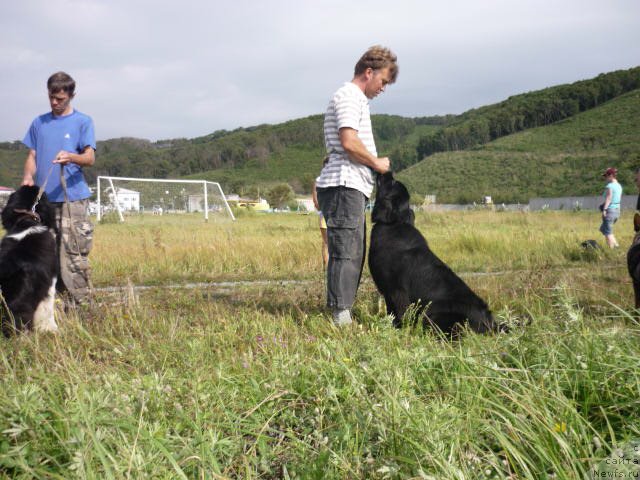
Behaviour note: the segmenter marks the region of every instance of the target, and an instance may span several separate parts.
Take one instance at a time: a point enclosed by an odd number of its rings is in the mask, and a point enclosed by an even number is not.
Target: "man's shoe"
[[[347,326],[352,324],[351,314],[349,309],[334,309],[332,313],[333,317],[333,322],[335,326],[340,327]]]

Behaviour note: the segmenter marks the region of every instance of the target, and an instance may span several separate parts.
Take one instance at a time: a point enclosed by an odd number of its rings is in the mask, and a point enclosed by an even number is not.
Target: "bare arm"
[[[605,200],[603,206],[603,215],[606,215],[606,211],[610,204],[612,199],[612,194],[611,189],[607,188],[606,191]]]
[[[382,174],[386,173],[390,168],[390,161],[388,157],[375,157],[368,151],[358,136],[356,130],[349,128],[341,128],[339,131],[340,142],[345,151],[352,160],[369,167],[375,171]]]
[[[23,177],[21,185],[26,185],[30,186],[34,185],[34,178],[36,171],[36,154],[35,150],[30,149],[24,165]]]
[[[82,153],[78,154],[65,151],[64,150],[59,152],[58,153],[53,161],[55,163],[65,165],[69,163],[74,163],[80,166],[85,167],[92,166],[95,161],[95,156],[93,148],[91,146],[87,146]]]
[[[314,181],[312,189],[312,199],[316,210],[320,210],[319,204],[317,196],[316,184],[315,181]]]

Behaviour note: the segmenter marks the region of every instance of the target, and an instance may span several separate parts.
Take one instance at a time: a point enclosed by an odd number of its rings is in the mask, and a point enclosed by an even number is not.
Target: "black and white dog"
[[[0,290],[4,301],[0,303],[2,310],[2,331],[5,336],[9,336],[17,331],[32,329],[38,331],[56,331],[58,327],[54,318],[54,305],[57,268],[54,209],[43,194],[33,211],[40,188],[33,186],[22,186],[10,196],[1,214],[2,224],[6,232],[0,243]]]
[[[369,268],[376,286],[385,299],[388,313],[393,315],[395,327],[402,327],[403,317],[410,305],[415,304],[426,325],[434,326],[447,334],[455,333],[461,324],[468,324],[472,330],[481,333],[498,330],[487,304],[478,296],[444,263],[431,251],[425,239],[414,226],[414,214],[410,207],[410,196],[405,186],[394,179],[390,172],[378,176],[375,205],[372,214],[372,220],[375,224],[372,230],[369,257]]]

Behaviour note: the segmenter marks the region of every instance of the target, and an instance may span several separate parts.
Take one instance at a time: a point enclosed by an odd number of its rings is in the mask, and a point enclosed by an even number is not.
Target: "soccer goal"
[[[112,212],[117,215],[120,221],[124,222],[127,215],[139,215],[202,214],[206,222],[213,215],[236,220],[219,183],[200,180],[178,180],[98,176],[97,181],[97,204],[90,206],[91,213],[96,213],[98,222],[106,214]]]

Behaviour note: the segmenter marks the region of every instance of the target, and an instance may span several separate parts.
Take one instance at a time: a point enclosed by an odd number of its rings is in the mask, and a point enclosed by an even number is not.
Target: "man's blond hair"
[[[390,83],[395,83],[398,73],[397,56],[389,49],[380,45],[376,45],[371,47],[364,53],[355,66],[354,75],[357,76],[365,72],[368,68],[372,68],[374,70],[378,70],[389,67],[390,77]]]

